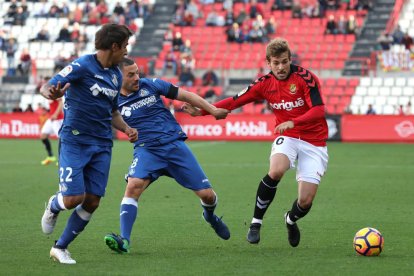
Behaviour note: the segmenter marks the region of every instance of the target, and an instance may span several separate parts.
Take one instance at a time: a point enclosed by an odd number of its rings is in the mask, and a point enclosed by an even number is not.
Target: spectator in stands
[[[0,56],[2,56],[2,52],[6,50],[7,40],[5,36],[4,30],[2,29],[0,29]]]
[[[154,76],[155,74],[155,68],[157,60],[157,56],[155,55],[153,55],[148,61],[147,65],[148,71],[149,72],[147,72],[149,76]]]
[[[292,5],[291,11],[292,13],[292,18],[302,18],[302,8],[301,4],[299,0],[295,0]]]
[[[17,45],[16,40],[12,37],[10,37],[6,45],[5,49],[7,60],[8,68],[7,75],[10,76],[14,76],[15,74],[15,55],[18,48]]]
[[[271,9],[272,11],[279,10],[284,11],[286,9],[285,4],[285,0],[273,0],[273,4],[271,5]]]
[[[265,29],[263,29],[257,25],[253,25],[248,34],[249,40],[247,41],[254,43],[259,42],[257,43],[262,43],[268,41],[268,39],[264,30]]]
[[[240,9],[235,21],[236,21],[236,23],[240,26],[242,26],[244,22],[245,22],[247,18],[247,14],[245,9],[244,6]]]
[[[53,18],[59,18],[61,14],[61,10],[58,5],[56,1],[53,1],[52,5],[50,7],[47,15],[46,16]]]
[[[22,108],[18,105],[20,104],[16,104],[16,105],[12,110],[12,112],[23,112]]]
[[[334,14],[330,15],[328,20],[326,24],[325,34],[336,34],[338,33],[337,24],[335,20],[335,16],[333,15]]]
[[[17,67],[17,69],[21,76],[26,76],[29,74],[31,67],[32,63],[32,59],[28,49],[26,48],[25,47],[22,51],[20,58],[20,62]]]
[[[202,78],[202,84],[203,86],[207,86],[211,85],[213,86],[217,86],[219,81],[217,75],[212,68],[210,68],[203,74],[201,80]]]
[[[233,10],[229,9],[231,10],[226,10],[225,19],[224,17],[225,21],[225,26],[230,26],[234,23],[235,19],[234,15]]]
[[[319,8],[319,16],[320,18],[324,18],[325,16],[326,11],[328,7],[327,0],[318,0]]]
[[[181,69],[186,68],[188,68],[192,70],[195,68],[195,60],[193,55],[188,53],[182,53],[180,57],[180,61]]]
[[[403,105],[400,105],[396,107],[396,111],[397,115],[405,115],[404,109]]]
[[[190,68],[186,67],[185,66],[179,76],[179,80],[178,84],[179,86],[183,86],[192,87],[195,81],[195,77]]]
[[[266,23],[264,27],[267,35],[275,34],[277,29],[277,24],[275,19],[272,15]]]
[[[376,112],[371,103],[370,105],[369,103],[368,108],[366,112],[366,115],[376,115]]]
[[[96,7],[97,11],[99,14],[100,18],[101,18],[107,14],[108,12],[108,7],[105,1],[106,0],[100,0],[97,5]]]
[[[312,18],[313,16],[314,9],[314,5],[311,5],[311,4],[307,2],[302,5],[304,5],[302,9],[302,16],[306,18]]]
[[[206,101],[210,103],[214,103],[216,101],[217,97],[216,91],[214,89],[213,85],[210,84],[203,97]]]
[[[340,17],[337,24],[338,33],[341,34],[347,34],[347,20],[346,22],[345,17],[344,15],[340,15]]]
[[[206,22],[206,26],[223,26],[225,25],[225,21],[223,16],[219,15],[214,9],[207,14]]]
[[[227,12],[233,12],[233,0],[224,0],[223,3],[223,10],[225,10]]]
[[[355,10],[371,10],[373,6],[374,5],[372,0],[357,0],[355,6]]]
[[[14,16],[13,17],[13,25],[15,25],[24,26],[28,15],[26,14],[21,6],[19,6]]]
[[[378,37],[377,41],[379,44],[381,48],[381,50],[386,51],[390,50],[391,46],[393,42],[393,38],[388,32],[384,31],[384,33],[383,31],[379,37]]]
[[[28,112],[33,113],[34,111],[32,105],[33,104],[28,104],[28,105],[25,110],[24,112]]]
[[[70,33],[68,26],[69,28],[68,23],[64,23],[62,27],[59,32],[58,39],[57,37],[56,42],[71,42],[71,31]]]
[[[174,37],[172,41],[172,47],[173,51],[180,51],[184,44],[182,38],[182,36],[180,32],[176,32]]]
[[[184,0],[177,0],[176,4],[175,5],[175,17],[174,21],[175,25],[179,25],[179,26],[183,25],[186,7],[185,2]]]
[[[327,3],[327,9],[333,10],[337,10],[339,6],[339,0],[328,0],[326,1]]]
[[[116,3],[116,4],[113,10],[113,13],[119,16],[122,15],[126,14],[125,13],[125,9],[124,8],[119,1],[117,2]]]
[[[188,4],[187,3],[186,11],[191,14],[194,19],[197,19],[201,17],[200,12],[198,8],[197,4],[195,0],[190,0]]]
[[[76,5],[73,11],[71,11],[69,15],[70,23],[73,24],[75,22],[81,23],[83,19],[84,13],[83,15],[83,10],[78,2]]]
[[[412,109],[411,102],[409,101],[406,106],[405,108],[405,112],[404,110],[405,115],[409,115],[413,114],[412,111]]]
[[[173,29],[171,26],[166,32],[164,36],[164,41],[169,42],[173,43],[172,42],[174,37]]]
[[[70,12],[71,12],[70,8],[66,2],[64,2],[60,5],[62,5],[60,8],[60,17],[67,18],[70,16]]]
[[[413,42],[413,38],[410,36],[408,32],[407,31],[404,35],[403,40],[402,38],[402,43],[405,47],[405,49],[411,52],[414,52]]]
[[[184,45],[182,46],[180,50],[181,54],[187,54],[192,55],[191,40],[187,39],[186,38]]]
[[[349,15],[349,17],[346,26],[346,30],[347,34],[353,34],[358,35],[359,33],[358,23],[354,15]]]
[[[227,34],[227,41],[230,42],[234,42],[243,43],[245,39],[242,29],[240,28],[238,23],[233,23],[233,25],[229,28],[228,28],[226,32]]]
[[[249,10],[249,15],[251,19],[254,19],[259,15],[263,16],[263,11],[261,7],[257,2],[257,0],[251,0]]]
[[[166,72],[167,69],[170,68],[172,69],[174,75],[178,74],[177,73],[177,58],[175,52],[172,50],[165,55],[162,72],[162,75],[165,76]]]
[[[62,50],[56,57],[54,60],[54,72],[56,73],[62,70],[68,63],[68,57],[67,59],[65,51]]]
[[[37,34],[36,37],[30,40],[31,42],[38,41],[49,41],[50,39],[50,35],[48,29],[48,25],[46,24],[45,23]]]
[[[401,29],[400,25],[397,25],[395,29],[392,34],[393,39],[393,43],[396,44],[402,44],[402,40],[404,36],[404,32]]]
[[[70,41],[73,42],[78,42],[80,39],[81,34],[80,27],[79,23],[75,22],[73,25],[72,30],[70,33]]]
[[[182,22],[182,26],[194,26],[195,24],[195,19],[192,13],[187,10],[185,10],[184,14],[184,18]]]

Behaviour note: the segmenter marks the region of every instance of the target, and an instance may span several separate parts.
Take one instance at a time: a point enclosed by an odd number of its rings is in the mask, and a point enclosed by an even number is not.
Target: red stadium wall
[[[176,113],[176,118],[183,128],[191,140],[218,141],[216,140],[237,141],[272,141],[273,137],[274,119],[273,115],[254,115],[232,114],[225,120],[215,120],[212,116],[198,117],[193,118],[186,114]],[[414,143],[414,116],[370,115],[372,116],[356,115],[346,115],[329,118],[330,138],[341,140],[345,142],[395,142]],[[9,138],[16,139],[27,138],[38,138],[40,134],[40,119],[38,115],[33,113],[0,113],[0,138]],[[118,139],[127,139],[123,133],[117,132]]]
[[[358,115],[343,115],[341,121],[342,141],[347,142],[407,142],[414,143],[414,116],[375,115],[364,116]]]

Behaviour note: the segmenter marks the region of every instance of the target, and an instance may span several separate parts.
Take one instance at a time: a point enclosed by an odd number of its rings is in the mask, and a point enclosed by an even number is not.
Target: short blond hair
[[[286,39],[282,38],[276,38],[269,42],[269,43],[266,48],[266,60],[269,61],[271,57],[277,57],[286,52],[288,52],[288,56],[290,60],[291,56],[291,51],[289,47],[289,45]]]

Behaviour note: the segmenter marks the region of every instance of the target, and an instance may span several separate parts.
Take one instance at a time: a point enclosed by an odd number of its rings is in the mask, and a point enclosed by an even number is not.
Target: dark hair
[[[286,52],[288,52],[288,56],[290,60],[291,56],[291,52],[288,43],[285,39],[281,38],[275,38],[267,45],[266,50],[266,57],[267,61],[270,61],[270,58],[273,57],[278,57],[282,54]]]
[[[106,50],[111,49],[114,42],[120,47],[128,38],[134,34],[128,27],[124,25],[120,25],[112,23],[103,25],[96,33],[95,36],[95,50]]]
[[[135,61],[129,58],[123,58],[123,60],[118,64],[121,70],[126,66],[129,66],[134,64],[135,62]]]

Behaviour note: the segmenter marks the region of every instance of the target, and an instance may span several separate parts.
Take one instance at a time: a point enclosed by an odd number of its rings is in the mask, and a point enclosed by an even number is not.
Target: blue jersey
[[[178,88],[170,83],[156,78],[151,79],[141,78],[139,81],[139,90],[127,96],[120,95],[118,108],[125,121],[129,126],[138,130],[138,139],[135,143],[135,147],[157,146],[166,144],[179,139],[185,140],[187,137],[168,108],[166,108],[161,98],[161,95],[171,99],[176,99],[178,92]]]
[[[97,59],[96,55],[85,55],[74,61],[63,69],[50,80],[51,84],[55,85],[60,81],[62,88],[66,83],[70,83],[70,88],[65,92],[64,119],[60,134],[60,138],[63,142],[93,145],[112,145],[112,130],[111,126],[112,114],[117,108],[119,93],[122,83],[122,75],[117,65],[109,68],[103,68]]]

